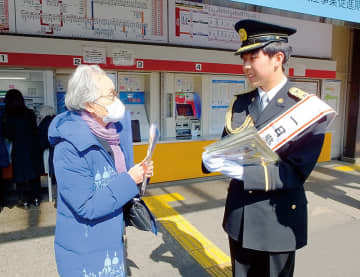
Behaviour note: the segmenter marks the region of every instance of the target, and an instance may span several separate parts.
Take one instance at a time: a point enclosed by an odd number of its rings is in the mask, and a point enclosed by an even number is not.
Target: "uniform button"
[[[291,207],[292,210],[295,210],[296,209],[296,205],[294,203]]]
[[[254,192],[251,190],[247,192],[250,194],[252,194]]]

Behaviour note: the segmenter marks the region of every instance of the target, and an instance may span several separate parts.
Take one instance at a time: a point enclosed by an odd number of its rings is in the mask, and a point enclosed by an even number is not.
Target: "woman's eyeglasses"
[[[110,93],[110,94],[102,96],[101,96],[97,99],[101,98],[105,98],[111,101],[113,101],[117,98],[115,97],[118,97],[118,94],[115,89],[112,89]]]

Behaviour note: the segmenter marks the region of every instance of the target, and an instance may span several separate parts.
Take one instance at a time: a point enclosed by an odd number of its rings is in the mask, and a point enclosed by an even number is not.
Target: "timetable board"
[[[210,124],[209,135],[220,135],[223,130],[225,121],[225,116],[231,102],[235,94],[237,94],[244,90],[247,86],[245,78],[230,79],[213,79],[211,82],[211,92],[210,115]]]

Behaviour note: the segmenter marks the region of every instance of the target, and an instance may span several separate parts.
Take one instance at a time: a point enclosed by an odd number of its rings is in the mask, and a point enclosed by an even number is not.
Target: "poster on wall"
[[[52,36],[69,37],[104,39],[115,40],[136,41],[163,42],[167,41],[167,0],[141,0],[131,1],[125,0],[107,1],[65,0],[60,1],[17,1],[15,13],[16,17],[16,33]]]
[[[331,54],[332,25],[286,17],[247,11],[233,8],[223,7],[194,2],[179,0],[169,0],[169,42],[175,44],[227,49],[235,50],[239,48],[240,44],[239,36],[234,29],[235,22],[244,19],[251,19],[269,22],[270,23],[292,27],[297,29],[297,33],[289,38],[289,42],[293,47],[295,55],[330,58]]]
[[[224,127],[225,120],[225,116],[228,109],[229,105],[233,99],[234,95],[237,94],[246,88],[246,83],[245,79],[238,79],[234,80],[228,79],[213,79],[211,82],[210,122],[209,135],[221,135]]]
[[[323,80],[322,88],[322,92],[321,99],[324,101],[337,112],[339,113],[340,97],[341,85],[341,81],[337,80]]]
[[[118,85],[118,90],[123,92],[130,91],[136,92],[137,91],[144,91],[145,79],[143,75],[125,75],[119,74],[118,77],[119,87]]]

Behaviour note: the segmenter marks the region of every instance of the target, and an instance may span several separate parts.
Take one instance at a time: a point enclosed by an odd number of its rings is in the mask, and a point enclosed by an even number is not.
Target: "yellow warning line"
[[[336,170],[345,171],[343,172],[356,171],[360,171],[360,165],[352,165],[350,166],[345,166],[335,167]]]
[[[157,219],[176,240],[210,275],[215,277],[232,276],[230,257],[224,253],[203,235],[191,224],[167,203],[175,201],[184,200],[184,199],[179,193],[171,193],[173,194],[168,194],[146,197],[143,198],[151,211],[156,217]]]

